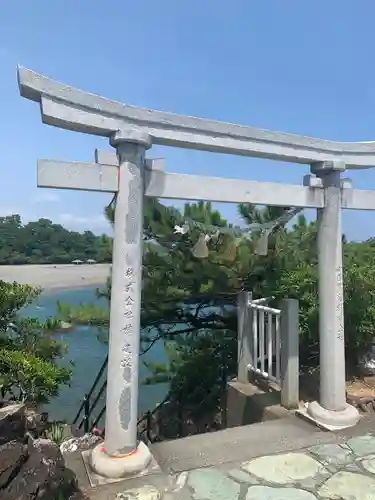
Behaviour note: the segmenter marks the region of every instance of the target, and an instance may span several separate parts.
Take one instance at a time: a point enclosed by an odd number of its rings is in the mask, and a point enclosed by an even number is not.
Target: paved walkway
[[[260,457],[246,462],[226,464],[222,466],[198,469],[182,473],[171,479],[168,486],[158,488],[147,484],[139,488],[128,489],[117,495],[116,500],[318,500],[322,499],[345,500],[375,500],[375,434],[368,434],[349,439],[343,444],[323,444],[295,452],[285,453]],[[263,439],[268,440],[266,434]]]

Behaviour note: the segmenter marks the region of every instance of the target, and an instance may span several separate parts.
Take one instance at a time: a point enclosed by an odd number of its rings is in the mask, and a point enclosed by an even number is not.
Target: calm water
[[[104,360],[107,353],[107,345],[100,342],[97,337],[98,332],[97,328],[86,326],[77,326],[70,332],[56,334],[56,338],[64,342],[68,346],[68,351],[61,363],[70,367],[70,361],[74,362],[71,387],[62,387],[60,395],[46,406],[51,418],[72,421],[81,403],[83,396],[90,389],[98,371]],[[95,295],[95,287],[81,289],[67,290],[61,290],[57,292],[42,294],[35,303],[31,305],[25,310],[25,314],[42,318],[55,315],[57,300],[75,305],[82,303],[92,302],[107,307],[107,302],[103,299],[99,301]],[[143,412],[156,406],[165,396],[167,389],[166,384],[158,384],[153,386],[140,386],[139,403],[139,411]],[[155,344],[145,357],[141,356],[140,371],[140,381],[149,373],[141,360],[162,362],[165,360],[164,350],[162,344]],[[99,403],[98,408],[102,408]]]

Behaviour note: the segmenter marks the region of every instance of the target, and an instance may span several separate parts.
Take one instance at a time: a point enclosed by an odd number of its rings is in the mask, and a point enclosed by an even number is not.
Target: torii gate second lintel
[[[41,103],[42,118],[45,123],[73,130],[109,137],[118,155],[98,151],[96,155],[97,163],[56,162],[42,159],[38,163],[38,186],[112,192],[117,192],[114,232],[107,397],[105,446],[94,448],[91,458],[93,469],[105,476],[116,477],[145,468],[151,459],[146,446],[137,442],[138,369],[142,241],[142,200],[144,195],[163,198],[274,205],[318,208],[318,224],[320,348],[321,382],[320,401],[310,404],[307,411],[309,417],[328,428],[344,428],[357,424],[358,412],[346,403],[345,390],[341,221],[341,208],[375,210],[375,192],[351,189],[348,182],[339,177],[346,168],[367,168],[375,165],[375,143],[339,143],[268,131],[132,107],[62,85],[26,69],[19,69],[18,76],[21,95]],[[165,173],[159,160],[145,160],[145,152],[153,143],[311,164],[312,176],[305,176],[303,186]]]
[[[304,176],[303,185],[286,184],[194,175],[172,173],[164,171],[164,159],[146,159],[145,165],[144,196],[149,197],[167,199],[197,201],[201,200],[224,203],[251,203],[260,205],[279,206],[291,206],[305,208],[324,208],[324,194],[322,190],[313,188],[324,187],[320,178],[310,175]],[[96,163],[39,159],[37,167],[37,186],[43,188],[54,188],[114,193],[118,191],[118,160],[116,154],[101,150],[96,150],[95,155]],[[375,210],[375,195],[373,191],[352,189],[350,179],[341,179],[342,194],[341,201],[341,207],[346,209],[365,210]]]

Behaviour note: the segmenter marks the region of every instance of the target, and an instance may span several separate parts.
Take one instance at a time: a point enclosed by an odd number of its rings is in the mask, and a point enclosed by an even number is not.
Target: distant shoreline
[[[0,280],[8,282],[15,282],[43,288],[46,291],[69,289],[76,289],[104,285],[107,279],[110,274],[111,264],[85,264],[75,265],[71,264],[63,265],[43,264],[45,265],[4,265],[0,266]]]

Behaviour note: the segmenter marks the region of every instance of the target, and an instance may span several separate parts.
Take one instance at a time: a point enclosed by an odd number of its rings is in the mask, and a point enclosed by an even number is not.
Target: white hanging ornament
[[[186,224],[185,224],[182,226],[175,225],[174,228],[174,234],[183,234],[181,235],[187,234],[187,233],[189,230],[189,226]]]
[[[207,246],[207,242],[208,242],[210,238],[208,235],[204,234],[200,234],[200,235],[197,242],[194,246],[192,250],[192,253],[194,257],[199,258],[207,258],[209,253],[208,247]]]
[[[254,253],[257,255],[264,256],[268,255],[268,237],[272,230],[268,229],[263,231],[262,232],[259,238],[256,242],[255,244]]]
[[[229,242],[226,248],[224,255],[224,259],[231,262],[235,260],[237,252],[237,247],[240,240],[241,239],[235,238]]]
[[[220,230],[218,229],[215,233],[211,235],[211,239],[215,242],[217,242],[220,236]]]
[[[237,248],[238,246],[244,238],[245,237],[236,237],[229,243],[227,251],[225,255],[225,259],[231,261],[235,260],[237,253]]]

